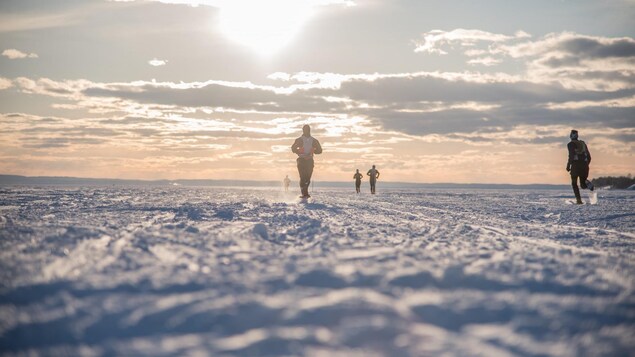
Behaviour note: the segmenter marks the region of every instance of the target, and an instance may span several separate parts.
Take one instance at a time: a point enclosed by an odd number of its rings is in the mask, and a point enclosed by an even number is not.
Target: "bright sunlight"
[[[229,2],[221,8],[220,17],[220,25],[223,32],[232,40],[250,48],[261,55],[271,55],[289,43],[312,13],[313,6],[304,1],[292,0],[276,0],[272,1],[250,0],[242,0]]]

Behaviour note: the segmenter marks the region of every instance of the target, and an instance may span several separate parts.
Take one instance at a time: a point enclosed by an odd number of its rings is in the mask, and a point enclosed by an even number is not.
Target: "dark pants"
[[[356,193],[360,193],[361,180],[356,180],[355,183]]]
[[[314,166],[314,160],[311,158],[307,159],[299,158],[297,160],[297,166],[300,178],[299,184],[301,189],[302,196],[308,196],[308,190]]]
[[[582,202],[577,182],[580,181],[580,188],[587,189],[586,181],[588,177],[589,171],[589,167],[587,163],[583,161],[574,161],[571,166],[571,171],[570,171],[572,187],[578,204]]]
[[[371,177],[370,184],[371,193],[374,194],[375,192],[376,179],[372,179]]]

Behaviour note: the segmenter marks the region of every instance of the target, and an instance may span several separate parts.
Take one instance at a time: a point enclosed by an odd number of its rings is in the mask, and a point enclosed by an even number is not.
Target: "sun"
[[[289,43],[294,36],[298,33],[302,26],[312,14],[313,7],[305,1],[295,0],[234,0],[225,4],[220,10],[220,28],[225,35],[232,40],[245,46],[262,55],[270,55],[276,52]]]

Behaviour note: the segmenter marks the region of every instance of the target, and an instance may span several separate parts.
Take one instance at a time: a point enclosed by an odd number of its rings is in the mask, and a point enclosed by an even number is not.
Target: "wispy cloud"
[[[480,42],[491,43],[498,43],[508,41],[512,39],[526,38],[531,36],[525,32],[519,31],[513,36],[503,35],[475,29],[462,29],[460,28],[450,31],[435,30],[422,34],[423,39],[415,41],[415,52],[421,52],[434,53],[443,55],[448,53],[444,47],[458,45],[465,47],[471,47]]]
[[[489,56],[485,56],[487,57],[480,57],[468,60],[467,63],[471,65],[475,65],[492,66],[499,64],[503,61],[502,60]]]
[[[0,90],[2,90],[10,88],[14,85],[13,84],[11,80],[6,78],[0,77]]]
[[[147,62],[152,66],[156,66],[155,67],[159,66],[163,66],[167,64],[168,61],[166,60],[162,60],[155,58]]]
[[[267,157],[271,157],[272,153],[270,152],[258,151],[236,151],[223,155],[222,158],[227,158],[231,159],[233,158],[254,159],[261,159]]]
[[[10,59],[15,59],[34,58],[38,58],[38,55],[34,53],[26,53],[16,49],[7,49],[2,52],[2,56],[8,57]]]
[[[631,97],[627,97],[612,99],[596,101],[578,101],[558,103],[548,103],[546,107],[550,109],[576,109],[588,107],[596,107],[600,108],[604,107],[619,108],[635,108],[635,96]]]

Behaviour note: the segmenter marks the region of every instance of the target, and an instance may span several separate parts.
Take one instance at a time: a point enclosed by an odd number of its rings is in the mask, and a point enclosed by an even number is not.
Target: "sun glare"
[[[295,0],[275,0],[271,1],[255,0],[235,0],[228,3],[221,8],[220,15],[220,24],[222,32],[229,38],[234,41],[250,48],[261,55],[271,55],[289,43],[312,13],[312,6],[303,1]]]

